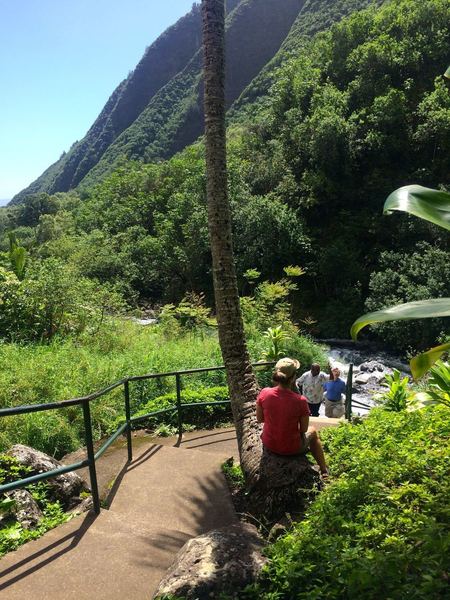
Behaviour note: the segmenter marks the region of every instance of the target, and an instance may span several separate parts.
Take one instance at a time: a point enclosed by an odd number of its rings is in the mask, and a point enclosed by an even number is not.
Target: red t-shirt
[[[299,417],[311,415],[306,398],[290,390],[285,389],[278,387],[266,388],[262,389],[257,398],[257,403],[262,407],[264,415],[264,421],[263,432],[261,438],[265,447],[278,454],[288,455],[298,453],[301,447],[299,428]]]

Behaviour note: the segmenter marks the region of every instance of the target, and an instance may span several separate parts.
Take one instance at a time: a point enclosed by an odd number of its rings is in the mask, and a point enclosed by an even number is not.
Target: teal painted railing
[[[127,441],[128,461],[132,461],[132,443],[131,434],[132,424],[137,423],[155,415],[168,413],[176,410],[178,418],[178,433],[180,437],[183,432],[182,412],[184,407],[201,406],[209,406],[217,404],[227,404],[230,400],[186,404],[182,404],[182,376],[224,370],[224,366],[213,367],[129,377],[119,381],[101,390],[87,396],[58,402],[15,407],[0,409],[0,417],[5,417],[66,408],[70,406],[82,406],[84,421],[84,427],[87,455],[85,460],[78,462],[47,472],[11,482],[0,486],[0,494],[27,486],[27,485],[65,473],[78,470],[85,467],[89,468],[91,487],[94,509],[98,515],[100,511],[100,502],[97,479],[96,462],[113,442],[122,434],[126,433]],[[166,409],[156,411],[137,417],[131,417],[130,400],[130,383],[164,377],[175,377],[176,389],[176,404]],[[92,431],[92,422],[90,410],[90,403],[121,386],[123,387],[124,401],[125,422],[107,439],[95,453]],[[274,362],[261,362],[252,366],[257,367],[273,366]]]
[[[224,366],[212,367],[137,376],[126,378],[88,396],[52,403],[29,405],[0,409],[0,417],[5,417],[66,408],[70,406],[82,406],[84,421],[84,427],[87,455],[85,460],[75,463],[47,472],[11,482],[0,486],[0,494],[6,492],[21,488],[33,483],[54,477],[58,475],[88,467],[89,470],[94,509],[98,515],[100,511],[100,502],[97,479],[96,462],[113,442],[122,434],[126,433],[127,443],[128,461],[132,461],[132,442],[131,435],[132,425],[153,416],[170,412],[177,411],[178,429],[178,434],[181,438],[183,431],[182,412],[184,408],[227,404],[230,400],[182,404],[182,376],[224,370]],[[136,417],[131,417],[130,400],[130,382],[149,380],[164,377],[175,377],[176,389],[176,404],[168,408],[152,412]],[[95,453],[92,431],[92,422],[90,410],[90,403],[109,393],[123,385],[125,421],[103,444]],[[351,420],[352,404],[352,377],[353,365],[350,365],[349,373],[347,379],[345,410],[346,419]],[[273,366],[274,362],[260,362],[253,365],[255,367]],[[364,405],[367,409],[371,407]]]

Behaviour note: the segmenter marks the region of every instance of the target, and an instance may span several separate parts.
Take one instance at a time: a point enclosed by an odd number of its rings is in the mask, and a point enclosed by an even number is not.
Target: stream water
[[[337,366],[341,371],[341,378],[346,382],[350,364],[353,364],[352,397],[352,415],[364,415],[370,410],[363,405],[371,407],[375,405],[373,394],[387,389],[383,384],[386,374],[392,374],[394,368],[398,369],[404,376],[409,374],[409,366],[397,356],[386,352],[369,348],[355,348],[348,345],[341,345],[330,343],[328,352],[329,360],[331,367]],[[322,404],[319,414],[324,415],[324,405]]]

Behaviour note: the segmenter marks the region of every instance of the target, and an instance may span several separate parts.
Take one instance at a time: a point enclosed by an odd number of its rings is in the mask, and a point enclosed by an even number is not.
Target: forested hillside
[[[203,122],[201,72],[202,66],[200,5],[194,4],[191,12],[163,34],[147,51],[135,70],[115,90],[100,115],[83,140],[74,144],[70,151],[27,188],[15,197],[13,202],[17,202],[27,194],[42,191],[51,193],[73,189],[88,175],[84,183],[85,187],[110,172],[122,157],[147,161],[169,157],[192,142],[202,134]],[[227,39],[227,102],[229,106],[277,51],[290,29],[305,0],[228,0]]]
[[[262,93],[272,81],[269,95],[254,109],[240,97],[245,116],[232,119],[229,129],[229,187],[233,213],[236,259],[242,293],[249,293],[247,270],[256,268],[262,279],[278,279],[287,265],[300,265],[306,271],[299,281],[295,318],[300,325],[305,320],[314,335],[347,337],[349,325],[366,307],[372,309],[402,301],[450,295],[448,238],[434,226],[406,216],[383,217],[380,210],[387,195],[402,184],[417,183],[431,187],[449,186],[450,162],[450,94],[443,74],[448,64],[450,6],[447,0],[385,2],[352,14],[326,30],[307,37],[319,27],[312,17],[302,22],[307,5],[317,8],[320,18],[337,19],[350,8],[366,6],[367,2],[332,2],[306,3],[275,62],[255,84]],[[0,211],[0,226],[3,248],[7,249],[6,231],[12,228],[35,261],[57,260],[87,279],[114,286],[132,303],[144,298],[154,303],[179,301],[187,291],[204,292],[211,301],[211,281],[205,205],[205,172],[202,142],[198,142],[166,161],[155,163],[127,162],[81,194],[33,194],[17,206]],[[400,349],[425,347],[446,330],[444,321],[424,324],[393,324],[382,328],[383,340]],[[228,19],[229,36],[239,11],[251,10],[252,2],[241,3]],[[158,129],[162,139],[182,123],[170,119]],[[196,95],[180,102],[195,113]],[[158,142],[143,142],[149,160]],[[158,92],[151,102],[164,101]],[[130,135],[130,127],[116,141]],[[147,118],[147,108],[137,120]],[[104,156],[115,152],[113,144]],[[250,86],[246,98],[255,92]]]
[[[84,138],[78,141],[26,189],[15,196],[13,203],[19,202],[28,194],[39,192],[55,193],[76,188],[81,182],[84,189],[89,188],[112,170],[124,158],[148,161],[169,157],[196,140],[203,133],[203,118],[201,68],[202,62],[200,4],[193,4],[191,12],[162,34],[146,51],[141,61],[125,80],[121,82]],[[270,88],[276,77],[276,69],[310,37],[355,11],[371,4],[381,4],[381,0],[255,0],[227,0],[227,102],[232,120],[245,120],[270,98]]]

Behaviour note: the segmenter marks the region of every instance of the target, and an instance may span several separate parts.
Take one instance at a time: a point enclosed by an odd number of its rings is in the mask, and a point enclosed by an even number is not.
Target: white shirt
[[[299,378],[295,381],[298,387],[302,386],[303,394],[311,404],[317,404],[323,401],[323,392],[324,394],[323,384],[329,380],[329,376],[323,372],[319,372],[319,374],[315,376],[312,375],[311,371],[307,371]]]

